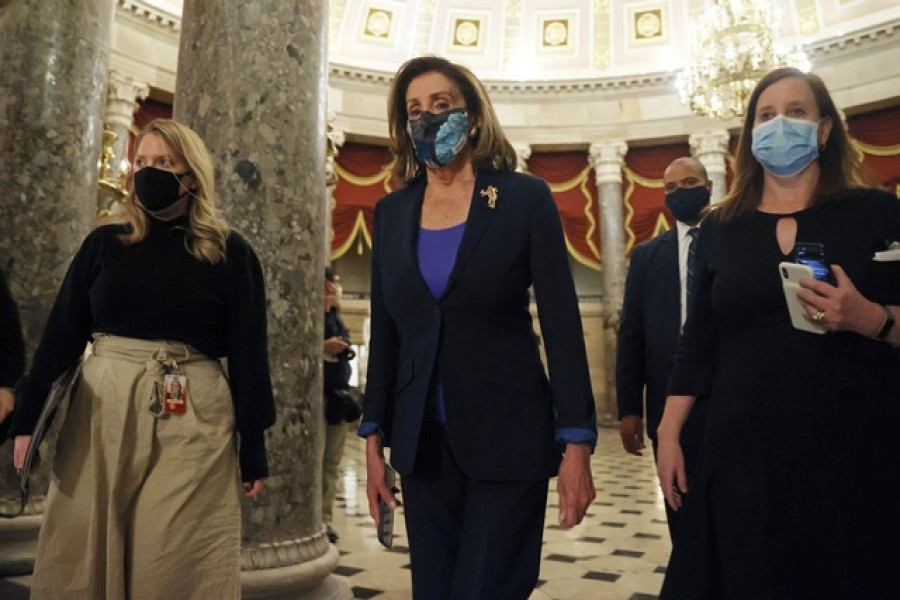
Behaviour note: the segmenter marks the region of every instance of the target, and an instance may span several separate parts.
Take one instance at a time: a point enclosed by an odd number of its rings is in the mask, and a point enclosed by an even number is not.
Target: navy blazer
[[[537,480],[556,474],[563,448],[555,441],[555,432],[562,429],[582,429],[595,440],[595,413],[579,311],[559,215],[547,183],[538,178],[518,172],[478,172],[462,241],[444,294],[434,299],[421,274],[416,254],[421,210],[426,183],[424,179],[384,197],[376,204],[372,248],[371,337],[363,422],[378,424],[391,451],[391,464],[402,475],[412,472],[432,374],[439,372],[445,401],[447,440],[460,467],[467,476],[484,480],[507,481]],[[533,283],[550,373],[549,381],[543,368],[529,310],[529,288]],[[492,208],[487,195],[493,185],[497,200]]]
[[[644,416],[644,389],[646,385],[646,421],[648,434],[654,441],[665,404],[668,381],[681,328],[681,308],[677,229],[673,228],[660,235],[635,247],[632,252],[629,270],[627,275],[618,335],[616,370],[616,386],[619,418],[628,415]]]

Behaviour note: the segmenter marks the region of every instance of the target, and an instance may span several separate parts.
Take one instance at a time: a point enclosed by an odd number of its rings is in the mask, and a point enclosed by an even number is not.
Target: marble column
[[[124,165],[126,173],[129,167],[122,162],[128,160],[128,146],[129,138],[134,119],[134,113],[138,107],[137,101],[145,99],[149,93],[149,86],[145,83],[136,81],[131,77],[125,76],[115,71],[110,71],[108,80],[105,119],[105,127],[116,134],[116,139],[112,147],[113,151],[110,161],[109,178],[115,181],[119,180]]]
[[[33,352],[69,262],[93,224],[96,209],[97,161],[101,146],[103,100],[109,62],[109,44],[113,4],[107,0],[18,0],[0,3],[0,163],[0,268],[4,269],[21,313],[28,352]],[[33,564],[33,552],[47,485],[46,465],[32,482],[33,497],[25,515],[10,521],[0,519],[0,576],[30,572]],[[8,510],[18,496],[18,480],[11,467],[12,443],[0,447],[0,510]]]
[[[597,408],[598,420],[601,425],[610,426],[617,415],[615,385],[615,365],[618,324],[623,300],[626,271],[625,266],[625,237],[624,232],[622,167],[628,147],[624,141],[612,140],[607,142],[591,144],[589,151],[589,159],[595,173],[600,207],[603,303],[604,343],[604,358],[606,389],[601,391],[600,404]]]
[[[231,224],[245,235],[261,259],[267,280],[270,360],[279,420],[266,434],[271,473],[265,491],[256,499],[243,501],[243,598],[351,598],[349,590],[332,575],[339,554],[324,534],[321,516],[321,476],[324,430],[321,381],[323,314],[322,280],[324,267],[326,142],[327,0],[249,0],[242,2],[185,1],[173,116],[196,129],[209,146],[217,165],[217,185],[223,212]]]
[[[520,172],[528,172],[528,167],[527,162],[531,155],[532,151],[530,144],[516,143],[513,146],[516,153],[517,162],[516,170]]]
[[[100,185],[98,191],[98,213],[102,215],[118,212],[121,208],[125,193],[129,168],[128,162],[128,145],[134,112],[137,107],[137,100],[145,98],[149,92],[149,86],[122,75],[115,71],[110,71],[107,87],[106,107],[104,118],[105,122],[104,145],[101,157],[100,176]]]
[[[724,197],[727,192],[726,185],[726,157],[730,135],[726,129],[692,134],[689,137],[689,143],[692,156],[701,162],[706,168],[709,179],[712,183],[711,203],[715,204]]]

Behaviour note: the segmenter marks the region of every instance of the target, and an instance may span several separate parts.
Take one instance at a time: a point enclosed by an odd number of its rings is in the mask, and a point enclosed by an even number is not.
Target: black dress
[[[704,222],[698,242],[698,280],[689,319],[677,351],[668,393],[694,395],[710,392],[708,422],[697,482],[680,523],[661,596],[671,600],[900,598],[900,511],[892,492],[900,481],[895,437],[900,419],[900,357],[890,345],[855,333],[842,332],[819,335],[796,330],[791,326],[777,265],[792,256],[782,254],[775,235],[777,221],[784,215],[757,213],[723,224],[712,214]],[[872,257],[887,241],[900,240],[900,202],[890,194],[874,190],[860,190],[791,215],[797,220],[797,242],[823,242],[829,263],[841,265],[864,297],[885,304],[900,304],[900,263],[874,263]]]

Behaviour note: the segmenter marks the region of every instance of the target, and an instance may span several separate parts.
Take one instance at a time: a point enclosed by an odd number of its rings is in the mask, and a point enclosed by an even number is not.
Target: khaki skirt
[[[177,342],[142,340],[97,334],[85,362],[57,441],[48,500],[39,538],[32,588],[32,599],[240,599],[240,484],[236,457],[233,407],[229,387],[220,363],[205,356],[189,346]],[[174,364],[187,379],[187,409],[184,415],[160,414],[164,375]]]

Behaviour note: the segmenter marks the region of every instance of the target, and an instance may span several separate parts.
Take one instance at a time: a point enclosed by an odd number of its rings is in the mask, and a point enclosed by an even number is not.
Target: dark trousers
[[[413,597],[419,600],[527,600],[536,585],[539,573],[543,526],[548,486],[548,480],[520,482],[489,482],[472,480],[461,472],[447,443],[443,425],[428,421],[423,427],[414,472],[402,479],[402,492],[411,557]]]

